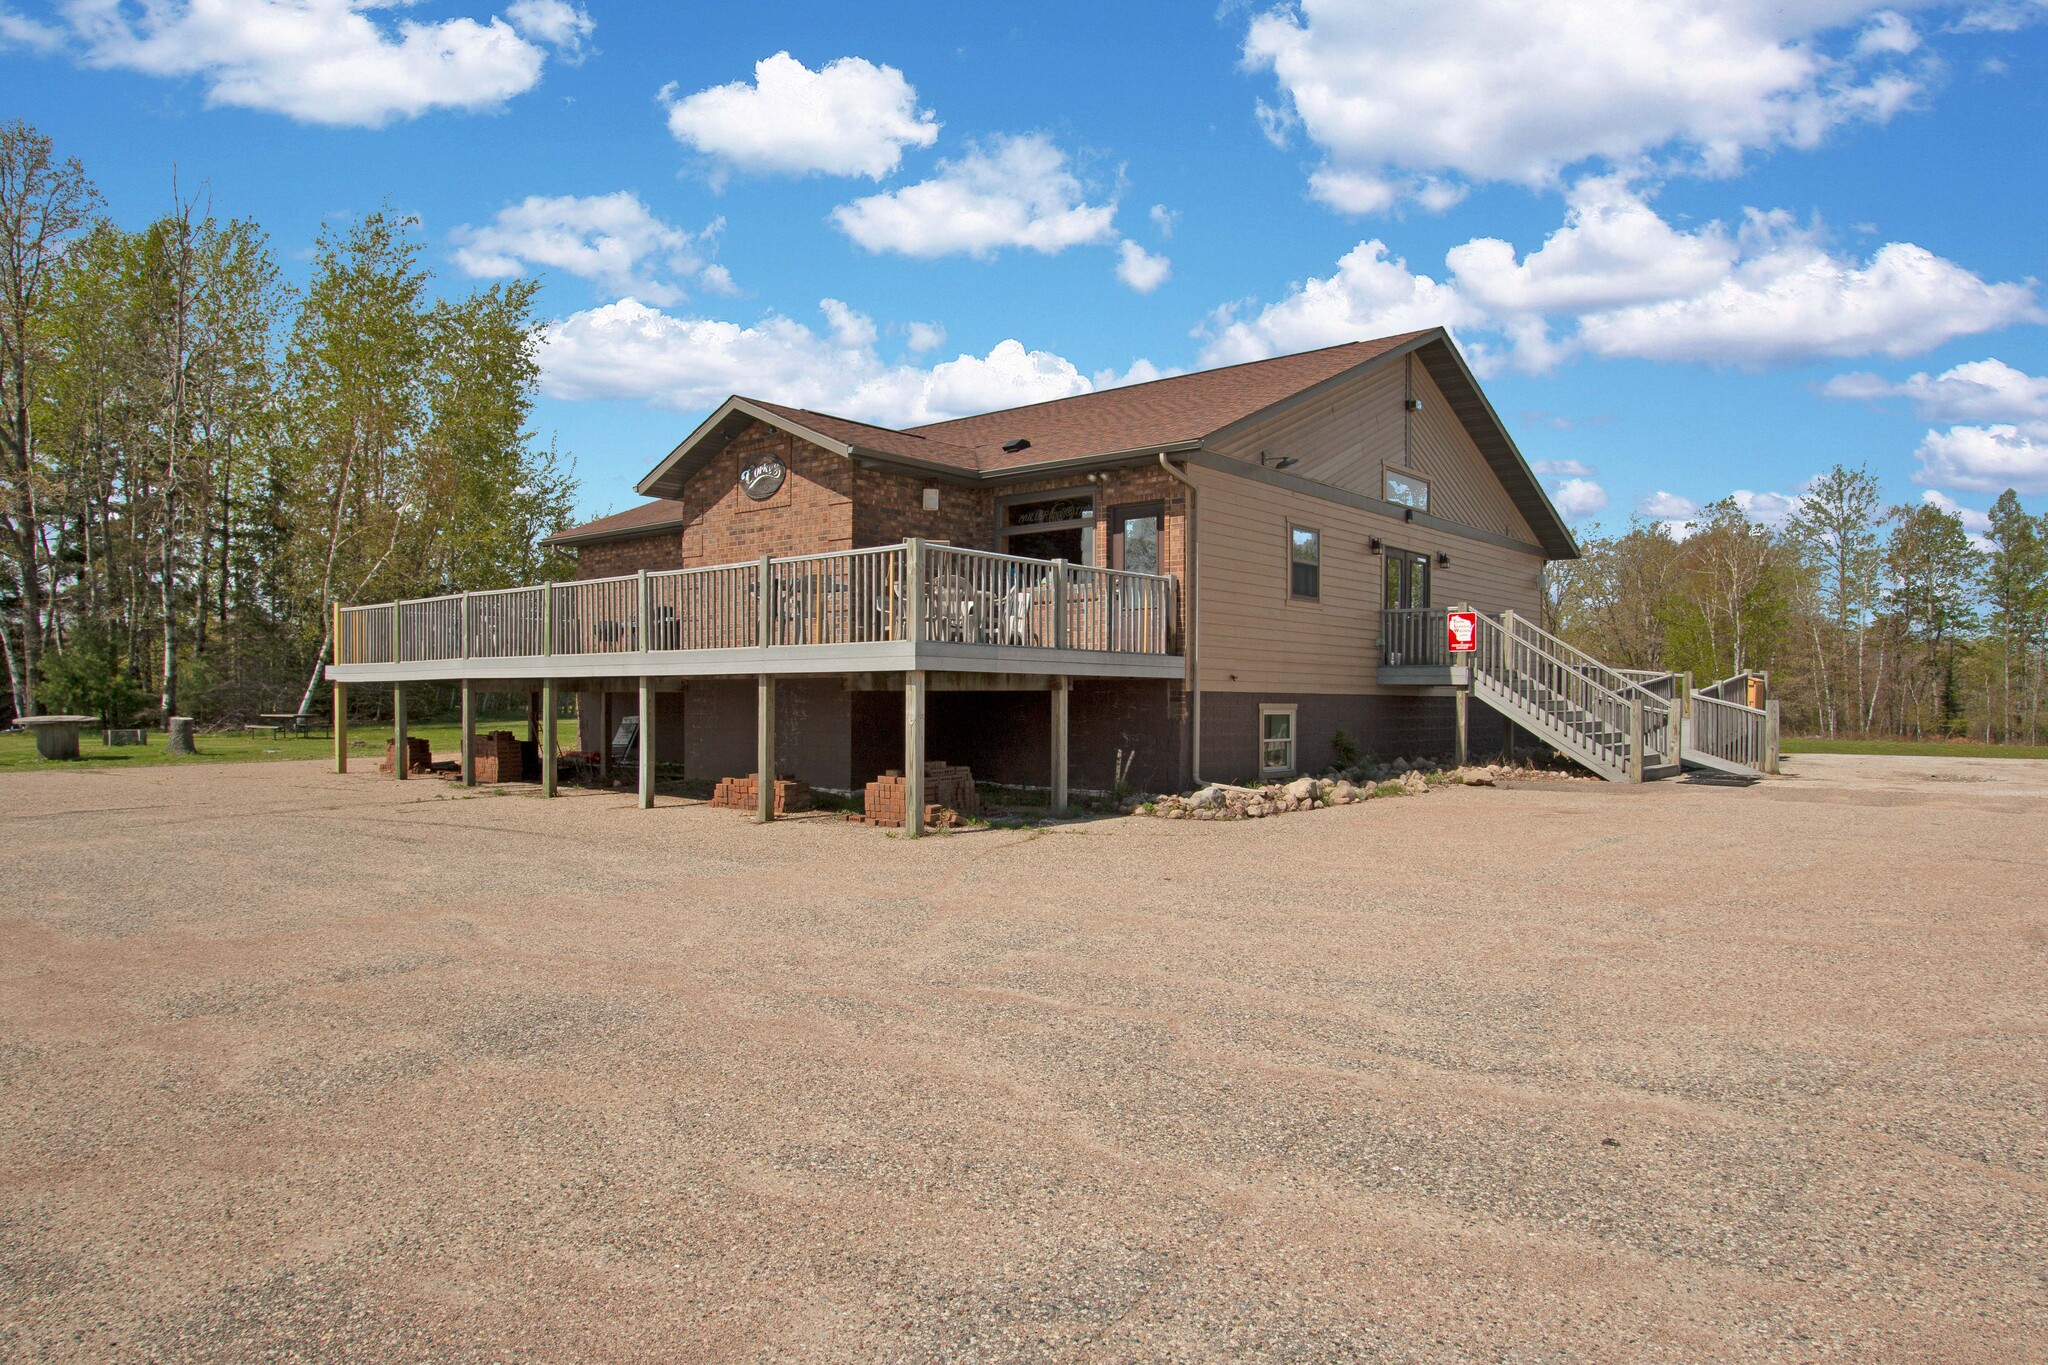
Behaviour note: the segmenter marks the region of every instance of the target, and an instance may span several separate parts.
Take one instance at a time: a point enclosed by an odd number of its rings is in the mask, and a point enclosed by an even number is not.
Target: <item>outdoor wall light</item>
[[[1405,401],[1404,407],[1411,412],[1420,412],[1423,408],[1423,400],[1419,398],[1410,398]]]
[[[1369,553],[1376,556],[1382,554],[1382,541],[1378,537],[1369,538]]]
[[[1439,551],[1436,557],[1436,561],[1439,566],[1448,566],[1450,562],[1450,557],[1447,552]]]
[[[1285,457],[1273,458],[1268,456],[1267,452],[1261,450],[1259,458],[1261,465],[1278,470],[1284,470],[1294,466],[1300,462],[1294,457]]]
[[[1404,508],[1403,517],[1404,522],[1412,522],[1414,517],[1414,510],[1411,506],[1410,508]]]

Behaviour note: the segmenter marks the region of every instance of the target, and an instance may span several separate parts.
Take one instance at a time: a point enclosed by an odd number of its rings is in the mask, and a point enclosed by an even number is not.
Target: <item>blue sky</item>
[[[1834,462],[1868,463],[1897,501],[1933,497],[1975,514],[2006,486],[2048,505],[2048,291],[2041,288],[2048,5],[2032,0],[1917,6],[1838,0],[1656,0],[1571,7],[1460,0],[1264,5],[764,5],[216,0],[0,0],[0,57],[13,109],[86,163],[120,222],[138,225],[170,204],[172,177],[208,188],[217,213],[258,218],[295,275],[319,227],[388,203],[418,216],[444,290],[516,272],[539,275],[551,328],[537,428],[577,458],[586,513],[632,505],[631,483],[728,392],[738,390],[897,425],[1441,322],[1452,327],[1562,508],[1583,527],[1684,510],[1740,490],[1760,516],[1780,516],[1808,478]]]

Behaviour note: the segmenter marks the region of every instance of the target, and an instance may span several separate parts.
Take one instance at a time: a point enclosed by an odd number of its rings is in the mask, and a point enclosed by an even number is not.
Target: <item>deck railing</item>
[[[467,593],[338,609],[334,661],[341,665],[620,654],[738,648],[926,642],[1169,655],[1176,604],[1173,578],[913,542],[892,546]]]

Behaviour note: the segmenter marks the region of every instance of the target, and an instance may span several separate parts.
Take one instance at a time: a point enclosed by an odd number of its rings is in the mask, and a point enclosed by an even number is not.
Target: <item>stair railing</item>
[[[1627,672],[1611,667],[1512,611],[1503,613],[1501,625],[1512,638],[1549,659],[1555,659],[1580,672],[1604,692],[1624,702],[1640,701],[1643,713],[1643,756],[1645,764],[1660,765],[1678,762],[1681,737],[1674,719],[1681,708],[1671,694],[1675,689],[1668,685],[1641,680]]]
[[[1662,757],[1671,739],[1670,705],[1637,687],[1626,693],[1606,685],[1601,676],[1613,674],[1602,666],[1588,668],[1583,658],[1551,649],[1539,630],[1525,635],[1515,630],[1512,613],[1499,620],[1480,615],[1475,650],[1468,656],[1474,679],[1500,691],[1523,713],[1516,721],[1548,739],[1611,780],[1640,781],[1651,754]]]

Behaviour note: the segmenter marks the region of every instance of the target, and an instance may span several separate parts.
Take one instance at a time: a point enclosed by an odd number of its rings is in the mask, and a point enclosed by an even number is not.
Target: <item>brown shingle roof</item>
[[[981,468],[974,451],[942,439],[914,432],[881,427],[810,410],[790,407],[751,398],[746,401],[804,427],[845,444],[901,458],[977,471]]]
[[[1163,379],[908,429],[911,434],[967,448],[978,458],[980,470],[995,470],[1197,440],[1288,397],[1406,344],[1423,333],[1408,333]],[[1001,447],[1017,438],[1030,441],[1029,449],[1007,454]]]
[[[567,529],[547,539],[544,543],[561,545],[664,529],[682,527],[684,519],[683,503],[668,499],[656,500]]]

